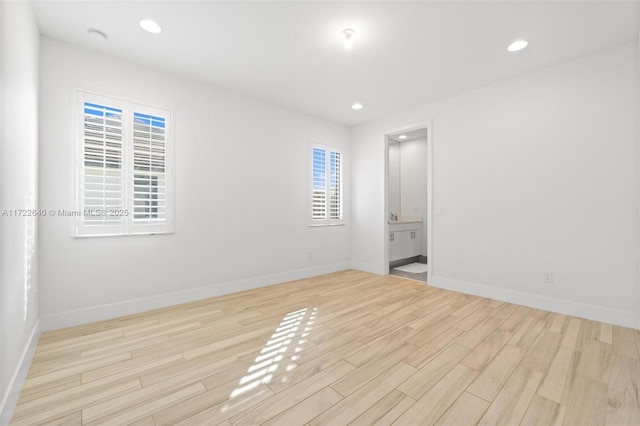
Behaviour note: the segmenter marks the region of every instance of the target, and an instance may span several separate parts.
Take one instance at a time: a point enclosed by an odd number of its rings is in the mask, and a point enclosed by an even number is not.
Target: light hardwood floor
[[[443,424],[456,425],[537,425],[640,424],[640,331],[433,288],[410,280],[355,271],[346,271],[42,334],[13,418],[12,425],[60,424],[155,425],[396,425]]]

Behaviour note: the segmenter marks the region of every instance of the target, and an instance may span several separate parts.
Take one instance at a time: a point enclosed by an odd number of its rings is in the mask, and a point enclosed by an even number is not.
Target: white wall
[[[5,214],[1,215],[0,252],[0,385],[1,392],[0,413],[0,424],[8,424],[33,352],[39,332],[38,325],[38,252],[36,244],[37,222],[35,217],[15,216],[15,209],[37,209],[38,151],[38,63],[39,35],[29,2],[0,2],[0,51],[2,60],[1,75],[1,157],[0,166],[2,191],[0,206]]]
[[[345,200],[349,200],[349,130],[344,127],[241,96],[43,37],[41,45],[41,147],[40,204],[47,209],[74,208],[74,147],[72,86],[110,96],[121,97],[156,106],[173,108],[175,113],[176,171],[176,234],[170,235],[72,239],[69,218],[45,217],[40,220],[41,279],[41,308],[43,328],[50,329],[288,280],[347,268],[350,252],[350,214],[347,203],[346,226],[315,228],[308,227],[308,141],[342,147],[346,152]]]
[[[434,285],[635,327],[638,321],[636,225],[638,124],[638,45],[634,43],[496,84],[447,100],[415,109],[352,129],[353,222],[352,233],[353,266],[382,274],[384,262],[384,133],[389,129],[433,119],[433,205],[442,204],[444,214],[433,218],[434,253],[429,253]],[[555,284],[542,283],[543,271],[554,271]]]
[[[637,287],[636,294],[638,318],[636,328],[640,330],[640,196],[638,196],[636,200],[636,224],[636,245],[637,249],[636,256],[636,269],[637,273],[636,282]],[[637,136],[638,140],[638,145],[636,151],[636,161],[637,165],[636,172],[636,182],[637,190],[640,194],[640,82],[636,88],[638,95],[638,108],[636,112],[637,126],[638,132]],[[640,33],[639,31],[637,47],[638,51],[637,57],[638,59],[638,69],[640,70]],[[640,7],[637,7],[637,22],[640,22]],[[639,81],[640,79],[640,72],[639,73]]]
[[[400,143],[389,143],[388,158],[389,166],[388,173],[388,192],[389,210],[390,214],[396,214],[401,215],[401,177],[400,148]]]
[[[426,221],[427,213],[427,142],[426,138],[420,138],[400,142],[400,154],[401,208],[402,216],[423,216],[422,249],[422,254],[427,256],[427,225]]]

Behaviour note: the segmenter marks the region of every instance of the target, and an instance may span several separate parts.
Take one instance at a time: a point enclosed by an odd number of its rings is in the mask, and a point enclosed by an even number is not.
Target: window
[[[78,209],[70,214],[77,217],[76,236],[148,234],[173,232],[173,205],[171,125],[171,115],[170,111],[105,97],[79,91],[78,162]]]
[[[310,154],[311,160],[311,210],[310,225],[330,225],[343,224],[343,202],[342,198],[343,194],[342,188],[343,174],[343,155],[341,150],[336,148],[315,144],[311,146]]]

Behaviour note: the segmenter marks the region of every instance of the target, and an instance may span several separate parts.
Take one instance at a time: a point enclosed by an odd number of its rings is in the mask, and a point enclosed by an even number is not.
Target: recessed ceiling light
[[[353,46],[353,38],[356,32],[352,29],[346,29],[342,31],[342,34],[344,38],[344,47],[347,49],[351,49]]]
[[[516,52],[521,50],[527,47],[528,43],[526,40],[516,40],[508,46],[507,50],[510,52]]]
[[[88,35],[91,40],[98,42],[102,42],[106,41],[107,38],[105,34],[100,31],[93,29],[89,29],[88,31]]]
[[[352,109],[357,110],[361,110],[363,107],[364,106],[360,103],[355,103],[352,105]]]
[[[154,21],[149,19],[142,19],[140,22],[140,26],[146,31],[155,34],[161,33],[162,29],[160,25]]]
[[[404,135],[401,135],[397,138],[403,140],[407,138],[407,136],[403,134]]]

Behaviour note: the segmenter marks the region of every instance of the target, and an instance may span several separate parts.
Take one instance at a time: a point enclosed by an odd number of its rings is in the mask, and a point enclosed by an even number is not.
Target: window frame
[[[79,89],[74,89],[76,108],[74,108],[76,141],[74,153],[75,157],[75,191],[74,198],[75,202],[74,223],[72,237],[76,238],[137,235],[171,234],[175,232],[175,197],[174,166],[175,162],[174,147],[174,125],[173,120],[174,114],[171,108],[154,107],[138,102]],[[85,113],[85,102],[98,104],[122,110],[122,187],[121,191],[123,202],[122,210],[128,211],[128,215],[122,217],[121,221],[110,224],[91,224],[84,220],[84,211],[91,207],[85,207],[84,190],[85,163],[84,159],[85,147],[84,135]],[[141,223],[134,221],[134,181],[136,173],[133,162],[134,113],[139,113],[162,117],[165,121],[165,160],[164,164],[165,190],[165,218],[163,222],[149,223]]]
[[[308,164],[308,219],[310,227],[345,226],[344,187],[345,165],[345,150],[342,148],[314,142],[310,142],[308,152],[309,159]],[[325,151],[325,219],[314,219],[313,212],[314,190],[314,149],[319,149]],[[340,184],[340,218],[336,219],[332,219],[330,214],[331,210],[330,195],[330,165],[332,152],[340,154],[340,166],[339,170],[340,176],[339,180]]]

